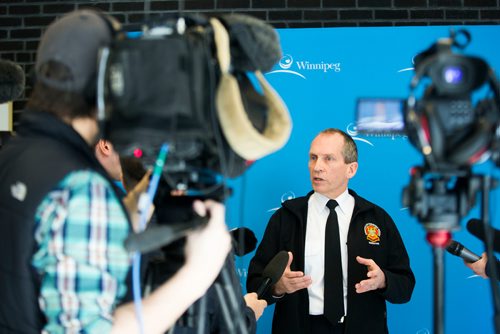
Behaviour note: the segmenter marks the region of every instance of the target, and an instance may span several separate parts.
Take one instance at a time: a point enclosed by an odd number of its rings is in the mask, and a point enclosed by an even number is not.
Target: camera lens
[[[445,66],[443,70],[443,76],[446,83],[451,84],[458,84],[462,83],[464,75],[463,76],[463,71],[462,67],[458,66]]]

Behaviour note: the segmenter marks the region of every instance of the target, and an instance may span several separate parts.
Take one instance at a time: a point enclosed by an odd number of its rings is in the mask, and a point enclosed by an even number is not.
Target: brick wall
[[[187,0],[183,2],[178,0],[154,0],[145,5],[145,1],[120,1],[116,0],[100,1],[55,1],[1,0],[0,5],[0,58],[13,60],[23,66],[27,74],[32,67],[39,38],[44,28],[60,14],[79,8],[94,7],[110,13],[119,19],[122,23],[131,25],[144,20],[146,8],[152,15],[162,13],[175,12],[181,9],[187,12],[201,12],[206,14],[235,12],[253,15],[268,22],[277,28],[318,27],[402,26],[413,25],[461,25],[500,24],[500,0]],[[17,112],[24,106],[25,97],[15,101],[14,108]],[[25,95],[29,95],[30,89],[28,84]]]

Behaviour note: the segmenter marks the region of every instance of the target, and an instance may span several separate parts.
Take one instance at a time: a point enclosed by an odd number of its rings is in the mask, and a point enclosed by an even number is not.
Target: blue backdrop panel
[[[440,38],[449,36],[449,27],[393,27],[387,28],[340,28],[279,30],[284,57],[266,76],[285,101],[293,118],[293,131],[289,141],[283,149],[255,163],[242,177],[229,181],[235,192],[228,202],[227,215],[230,226],[246,226],[252,229],[260,241],[268,220],[273,212],[284,200],[305,194],[311,189],[307,167],[309,144],[318,132],[328,127],[335,127],[345,130],[356,139],[359,150],[359,171],[349,185],[361,195],[385,208],[396,222],[408,250],[417,281],[412,300],[404,305],[387,305],[390,333],[431,333],[433,326],[433,310],[432,251],[425,239],[425,229],[402,205],[402,189],[409,183],[409,168],[421,164],[422,157],[404,136],[368,136],[358,134],[354,126],[356,98],[361,97],[381,97],[404,98],[408,96],[414,56]],[[470,277],[472,273],[459,258],[446,254],[446,274],[445,325],[446,333],[493,333],[493,314],[489,282],[478,277]],[[480,56],[496,69],[500,69],[500,46],[497,42],[500,30],[498,26],[478,26],[467,28],[472,35],[472,41],[465,54]],[[454,233],[454,238],[479,254],[484,250],[482,244],[464,230],[468,218],[480,216],[477,206],[461,223],[462,229]],[[270,333],[273,307],[268,307],[258,324],[258,333]],[[244,286],[249,261],[253,253],[237,260],[237,268]],[[477,167],[478,172],[499,174],[492,164],[487,163]],[[491,201],[493,207],[498,206],[498,194],[494,192]],[[491,216],[495,226],[500,225],[494,208]],[[368,314],[358,321],[371,321]]]

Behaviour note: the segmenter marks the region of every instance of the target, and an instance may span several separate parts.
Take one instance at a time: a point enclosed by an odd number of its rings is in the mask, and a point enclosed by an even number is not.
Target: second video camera
[[[361,133],[405,133],[411,142],[423,155],[430,170],[438,172],[463,169],[491,155],[497,165],[500,165],[499,153],[500,149],[499,144],[500,139],[499,86],[493,71],[483,59],[454,53],[453,48],[464,49],[470,41],[470,34],[464,30],[451,33],[449,38],[441,39],[414,58],[415,72],[410,85],[410,94],[406,100],[375,98],[363,98],[358,100],[357,121],[357,130]],[[477,95],[484,94],[483,98]]]
[[[376,98],[363,98],[358,100],[357,119],[357,132],[369,134],[406,134],[411,143],[421,152],[425,160],[423,165],[412,168],[410,184],[403,190],[403,203],[410,211],[429,231],[450,230],[458,228],[460,219],[464,217],[475,204],[476,195],[481,186],[481,177],[472,174],[471,166],[477,162],[486,160],[491,157],[496,164],[500,166],[500,139],[499,86],[493,71],[483,59],[454,53],[453,48],[463,49],[470,41],[470,34],[463,29],[456,33],[452,31],[449,38],[441,39],[415,57],[415,73],[411,81],[409,97],[405,100]]]

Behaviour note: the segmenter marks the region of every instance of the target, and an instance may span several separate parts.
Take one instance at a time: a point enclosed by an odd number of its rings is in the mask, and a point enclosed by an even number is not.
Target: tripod
[[[214,332],[221,332],[233,334],[245,334],[249,332],[249,327],[252,323],[247,322],[244,309],[246,306],[241,292],[241,288],[234,267],[234,261],[233,254],[229,254],[219,276],[203,297],[193,304],[168,332],[170,334],[174,334],[178,332],[185,333],[193,333],[204,334]],[[151,259],[146,271],[145,280],[144,295],[148,294],[158,285],[173,274],[180,262],[179,252],[172,253],[170,248],[169,258],[161,258],[160,254],[155,258]]]
[[[434,292],[433,296],[434,302],[434,308],[433,312],[434,322],[433,326],[434,334],[444,334],[444,301],[445,297],[444,280],[444,249],[451,240],[451,235],[450,231],[454,226],[441,222],[431,221],[422,223],[427,230],[427,241],[431,244],[433,251],[433,276]],[[482,197],[481,214],[481,219],[484,225],[485,237],[485,243],[488,259],[494,259],[493,248],[493,234],[487,232],[491,229],[490,225],[489,206],[489,194],[496,181],[489,176],[478,176],[477,175],[468,180],[472,183],[472,190],[469,195],[474,196],[477,190],[475,184],[480,185]],[[488,261],[487,265],[491,274],[490,280],[492,291],[494,310],[494,323],[495,333],[500,333],[500,293],[498,285],[498,279],[494,261]]]

